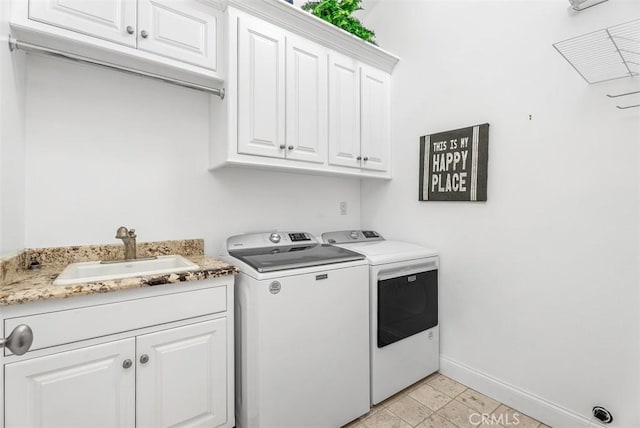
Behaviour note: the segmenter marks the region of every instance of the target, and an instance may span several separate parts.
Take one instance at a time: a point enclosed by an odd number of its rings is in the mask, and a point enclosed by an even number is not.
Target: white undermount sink
[[[156,259],[124,261],[115,263],[101,263],[101,261],[73,263],[68,265],[56,279],[53,283],[55,285],[69,285],[73,284],[125,278],[130,277],[165,274],[179,272],[194,271],[199,269],[198,265],[179,255],[170,255],[166,256],[158,256]]]

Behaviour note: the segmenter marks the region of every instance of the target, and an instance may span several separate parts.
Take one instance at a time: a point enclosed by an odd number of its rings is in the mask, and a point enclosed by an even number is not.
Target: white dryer
[[[244,234],[227,239],[227,260],[239,268],[240,272],[235,281],[236,357],[236,420],[238,428],[332,428],[341,426],[369,411],[369,308],[368,267],[364,256],[346,249],[320,243],[311,234],[296,232]]]
[[[406,242],[386,240],[375,231],[354,230],[322,233],[323,242],[360,253],[369,261],[370,317],[371,404],[376,404],[382,401],[439,369],[438,285],[439,256],[436,251]]]

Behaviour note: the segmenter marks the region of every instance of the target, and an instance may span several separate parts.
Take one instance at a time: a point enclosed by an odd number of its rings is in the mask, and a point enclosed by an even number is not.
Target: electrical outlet
[[[343,215],[347,215],[347,202],[345,201],[341,201],[340,204],[340,214]]]

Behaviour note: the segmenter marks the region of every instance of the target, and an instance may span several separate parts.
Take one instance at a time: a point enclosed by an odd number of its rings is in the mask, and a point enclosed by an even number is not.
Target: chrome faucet
[[[137,259],[136,244],[136,238],[135,229],[128,230],[126,227],[123,226],[118,228],[116,234],[115,238],[123,240],[124,246],[124,260],[132,260]]]

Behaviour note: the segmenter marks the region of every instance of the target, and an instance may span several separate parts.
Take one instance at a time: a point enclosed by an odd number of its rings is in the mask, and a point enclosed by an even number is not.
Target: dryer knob
[[[353,231],[351,232],[350,233],[350,238],[354,239],[358,239],[359,235],[357,231]]]
[[[281,239],[281,238],[280,234],[276,233],[272,233],[269,237],[269,240],[273,243],[279,243]]]

